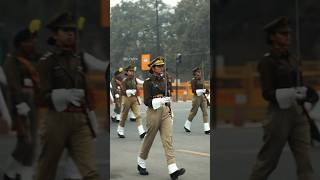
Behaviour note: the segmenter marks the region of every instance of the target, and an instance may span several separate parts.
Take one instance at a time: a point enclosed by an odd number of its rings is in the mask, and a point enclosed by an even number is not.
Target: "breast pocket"
[[[53,69],[53,75],[54,77],[58,77],[65,76],[65,73],[62,67],[60,66],[54,66]]]
[[[68,78],[67,74],[64,69],[60,66],[54,66],[52,70],[52,74],[53,78],[52,80],[55,85],[56,88],[60,88],[64,87],[67,82],[68,82]]]

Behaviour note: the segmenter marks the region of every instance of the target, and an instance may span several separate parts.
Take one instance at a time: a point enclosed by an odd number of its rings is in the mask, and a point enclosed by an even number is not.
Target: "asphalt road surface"
[[[110,172],[111,179],[118,180],[169,180],[170,178],[168,171],[164,152],[159,135],[159,132],[150,151],[149,156],[146,162],[149,175],[147,176],[142,176],[137,173],[137,156],[142,141],[139,138],[137,130],[136,123],[129,120],[126,121],[125,132],[126,138],[122,139],[118,138],[116,131],[118,124],[116,123],[111,123],[110,128],[110,145],[111,147],[110,158],[111,163]],[[184,131],[183,126],[190,110],[191,106],[191,102],[181,102],[177,103],[173,103],[172,108],[174,113],[173,138],[175,152],[178,168],[182,167],[186,169],[186,173],[178,178],[182,180],[210,180],[210,136],[204,134],[203,129],[202,114],[200,108],[198,113],[194,119],[192,125],[192,133],[187,135]],[[143,123],[145,125],[145,108],[144,104],[141,108]]]
[[[214,180],[248,180],[250,173],[258,152],[262,144],[262,129],[259,124],[248,124],[244,127],[235,127],[223,125],[217,127],[215,133],[214,140],[213,172]],[[291,151],[287,145],[284,149],[277,168],[271,175],[268,180],[296,180],[296,169],[294,160]],[[320,146],[312,148],[312,154],[313,166],[315,174],[314,180],[320,180]]]

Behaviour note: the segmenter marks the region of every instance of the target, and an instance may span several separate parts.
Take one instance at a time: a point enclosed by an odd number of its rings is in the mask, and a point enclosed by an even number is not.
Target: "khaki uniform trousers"
[[[41,139],[42,151],[39,158],[36,177],[37,180],[55,180],[56,172],[59,160],[63,152],[64,148],[67,148],[68,152],[72,158],[79,170],[84,180],[98,180],[99,178],[97,172],[96,164],[95,160],[94,147],[93,139],[86,119],[85,114],[81,113],[59,112],[53,111],[49,111],[47,117],[45,121],[43,134],[41,135]]]
[[[120,98],[114,98],[115,108],[114,106],[114,111],[116,114],[120,114],[121,112],[122,98],[122,96],[118,97]]]
[[[191,123],[193,119],[196,115],[199,107],[201,108],[203,115],[203,123],[207,123],[208,121],[207,103],[206,99],[203,95],[201,96],[193,95],[192,103],[192,107],[189,114],[188,119]]]
[[[140,126],[141,124],[140,104],[139,103],[136,96],[126,97],[128,96],[123,96],[123,109],[121,113],[121,118],[119,124],[122,127],[126,126],[125,125],[126,119],[127,121],[128,114],[130,110],[131,109],[134,114],[136,118],[136,122],[137,126]]]
[[[270,106],[269,109],[268,118],[263,122],[264,134],[263,139],[264,143],[259,153],[251,175],[250,180],[267,180],[268,177],[276,167],[277,165],[283,149],[287,142],[294,156],[297,166],[298,180],[311,180],[313,173],[310,156],[310,148],[311,144],[310,135],[310,127],[308,121],[302,113],[300,107],[292,107],[288,109],[283,110],[273,106]]]
[[[141,147],[140,152],[140,158],[146,160],[148,157],[149,152],[158,131],[160,132],[160,135],[163,146],[164,149],[167,162],[168,165],[175,163],[176,163],[176,161],[173,148],[172,131],[172,119],[170,115],[170,112],[169,107],[165,106],[161,106],[161,107],[155,110],[151,108],[148,108],[146,114],[146,122],[147,132]]]

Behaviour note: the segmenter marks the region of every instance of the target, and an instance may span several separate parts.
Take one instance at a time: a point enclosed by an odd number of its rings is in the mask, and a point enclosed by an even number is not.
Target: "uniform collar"
[[[67,54],[76,55],[76,52],[73,50],[67,50],[60,48],[56,46],[55,46],[52,51],[54,53],[60,55],[64,54],[67,55]]]
[[[272,57],[281,58],[288,58],[290,55],[289,51],[283,52],[277,51],[276,49],[272,49],[271,47],[270,54]]]
[[[156,80],[161,80],[165,78],[161,75],[160,76],[155,74],[152,74],[152,78]]]

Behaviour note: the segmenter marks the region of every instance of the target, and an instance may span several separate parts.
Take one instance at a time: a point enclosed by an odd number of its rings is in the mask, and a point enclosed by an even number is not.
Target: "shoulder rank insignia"
[[[40,59],[41,60],[45,60],[53,54],[53,53],[49,51],[45,53]]]

